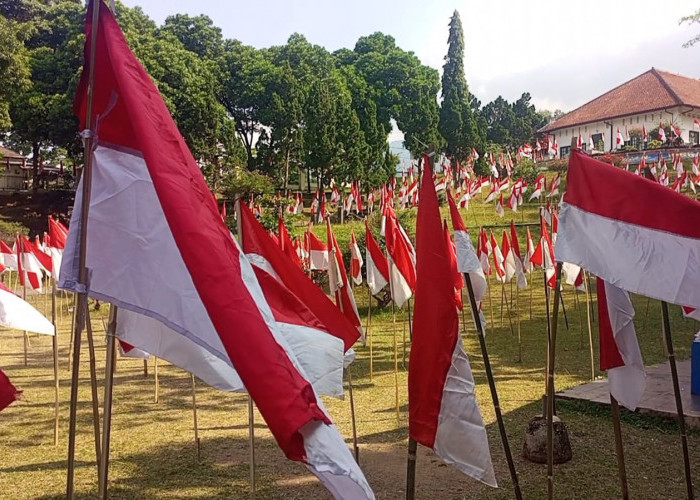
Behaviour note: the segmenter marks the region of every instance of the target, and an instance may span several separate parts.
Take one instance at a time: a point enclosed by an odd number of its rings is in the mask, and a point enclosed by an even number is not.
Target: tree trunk
[[[39,162],[40,146],[38,142],[33,142],[32,145],[32,190],[35,191],[38,189],[38,174]]]
[[[290,150],[289,147],[286,149],[285,160],[285,170],[284,179],[283,190],[286,197],[288,188],[289,174]]]

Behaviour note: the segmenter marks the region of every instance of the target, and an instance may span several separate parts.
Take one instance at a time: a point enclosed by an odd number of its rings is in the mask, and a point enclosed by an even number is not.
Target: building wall
[[[554,136],[560,148],[570,146],[572,138],[577,138],[580,133],[584,143],[588,149],[589,134],[604,134],[605,151],[613,151],[618,148],[616,141],[618,126],[624,137],[626,125],[629,131],[641,129],[644,124],[648,134],[658,129],[660,122],[667,123],[671,121],[681,130],[681,137],[685,144],[691,143],[690,132],[700,132],[698,128],[694,126],[694,119],[700,116],[700,110],[695,109],[689,112],[687,106],[670,108],[665,111],[658,111],[609,120],[607,125],[604,121],[590,123],[573,127],[567,127],[550,131],[550,136]],[[612,123],[612,132],[611,130],[610,123]]]

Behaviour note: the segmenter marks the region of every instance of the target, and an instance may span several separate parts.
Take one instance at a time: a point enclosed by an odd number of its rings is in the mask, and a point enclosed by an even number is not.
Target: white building
[[[700,127],[694,125],[694,120],[700,120],[700,80],[652,68],[648,71],[628,81],[566,114],[542,128],[538,131],[556,139],[561,157],[568,156],[572,139],[581,136],[584,149],[589,149],[589,142],[591,138],[595,146],[594,151],[614,151],[623,147],[617,141],[618,128],[624,139],[626,130],[633,135],[639,134],[644,126],[648,135],[659,130],[660,123],[675,125],[680,131],[680,137],[685,145],[698,145],[700,141]],[[639,148],[643,147],[639,140],[634,139],[626,144]]]

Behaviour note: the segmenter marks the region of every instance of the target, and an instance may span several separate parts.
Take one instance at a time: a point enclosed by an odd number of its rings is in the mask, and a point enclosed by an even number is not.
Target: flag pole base
[[[529,422],[526,428],[523,449],[523,457],[531,462],[544,464],[547,463],[547,420],[545,415],[536,415]],[[573,455],[567,427],[564,423],[558,416],[553,416],[553,438],[554,464],[560,464],[565,463],[571,460]]]

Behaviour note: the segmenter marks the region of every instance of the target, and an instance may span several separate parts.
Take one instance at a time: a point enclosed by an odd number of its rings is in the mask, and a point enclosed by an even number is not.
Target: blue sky
[[[301,33],[311,42],[333,50],[342,47],[352,48],[359,37],[377,31],[392,35],[400,47],[414,52],[425,63],[439,70],[446,50],[447,24],[453,11],[459,10],[465,30],[465,69],[470,89],[484,104],[500,95],[511,101],[517,99],[523,91],[530,91],[538,108],[570,110],[652,67],[700,78],[700,46],[684,50],[682,43],[700,31],[700,26],[678,26],[681,15],[693,13],[699,6],[691,0],[584,1],[578,2],[556,0],[546,3],[511,0],[477,2],[466,0],[339,1],[329,0],[269,0],[260,2],[233,0],[122,0],[129,6],[140,5],[147,14],[160,24],[169,15],[177,13],[206,14],[221,28],[226,38],[236,38],[247,44],[259,47],[283,44],[293,32]]]

